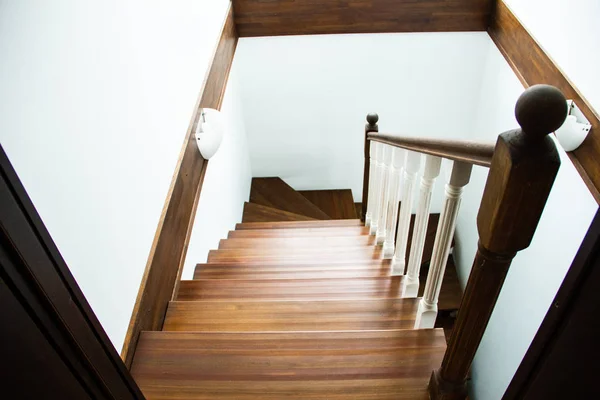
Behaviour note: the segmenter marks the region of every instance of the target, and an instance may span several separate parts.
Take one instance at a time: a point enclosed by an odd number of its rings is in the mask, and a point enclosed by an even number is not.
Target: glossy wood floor
[[[380,247],[375,246],[374,239],[357,219],[306,220],[317,215],[312,207],[297,199],[280,213],[253,206],[246,206],[245,219],[254,221],[240,224],[209,255],[206,263],[198,264],[192,280],[182,280],[166,314],[162,332],[142,332],[132,367],[132,374],[148,399],[335,399],[428,399],[427,386],[431,372],[440,366],[445,349],[443,329],[413,330],[420,298],[404,298],[402,277],[390,277],[391,260],[383,260]],[[320,201],[334,218],[355,209],[352,197],[346,192],[324,194]],[[284,191],[286,198],[295,196],[279,182],[266,180],[253,195],[279,205],[280,199],[265,188],[272,186]],[[456,285],[445,283],[452,291],[442,289],[440,307],[457,307]],[[312,215],[289,220],[298,210]],[[320,194],[316,190],[305,197],[318,201]],[[346,204],[331,205],[332,201],[342,201]]]

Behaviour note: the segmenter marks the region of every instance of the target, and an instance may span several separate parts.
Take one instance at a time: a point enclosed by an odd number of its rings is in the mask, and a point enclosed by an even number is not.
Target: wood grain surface
[[[346,262],[372,260],[381,260],[383,257],[383,251],[382,247],[365,246],[361,247],[335,247],[322,251],[316,249],[293,251],[293,252],[286,249],[239,249],[209,250],[208,263],[217,262],[231,262],[235,261],[240,262],[278,262],[282,264],[295,263],[301,262],[312,263]]]
[[[401,298],[403,293],[402,276],[392,277],[329,279],[245,280],[183,280],[180,285],[176,300],[181,301],[216,300],[308,300],[383,298]]]
[[[486,167],[490,167],[494,149],[494,142],[478,142],[463,140],[454,140],[418,137],[412,137],[403,135],[374,132],[368,134],[368,138],[375,141],[404,149],[457,161],[463,162]]]
[[[445,348],[443,329],[429,330],[404,330],[353,332],[247,333],[145,332],[140,341],[138,353],[132,372],[148,399],[256,399],[279,400],[283,398],[298,399],[376,399],[380,400],[427,399],[427,377],[430,370],[439,364]]]
[[[280,237],[262,238],[236,238],[222,239],[219,243],[219,249],[271,248],[290,249],[315,248],[322,249],[332,247],[371,246],[375,245],[375,237],[368,235],[362,235],[358,236],[347,236],[333,237],[329,236],[311,237],[290,237],[284,238]]]
[[[281,179],[276,177],[270,177],[268,178],[253,178],[251,183],[250,202],[309,217],[316,219],[327,220],[331,219],[327,214],[305,197],[300,194]]]
[[[352,192],[350,189],[341,189],[337,190],[309,190],[297,191],[322,210],[333,219],[355,219],[359,218],[359,214],[356,213]]]
[[[264,229],[260,227],[256,227],[256,229],[243,229],[229,232],[228,238],[259,238],[290,237],[312,237],[335,236],[354,236],[369,235],[369,228],[357,224],[356,226],[342,227],[328,227],[314,228],[309,225],[304,225],[304,227],[294,228]]]
[[[483,31],[487,30],[492,0],[457,0],[451,1],[437,0],[415,1],[379,0],[311,0],[295,1],[233,0],[237,26],[240,36],[264,36],[355,33],[405,32]]]
[[[324,220],[316,222],[312,221],[299,221],[277,222],[267,222],[245,223],[236,224],[236,230],[253,229],[279,229],[302,228],[308,228],[312,229],[319,228],[352,227],[359,227],[364,228],[359,219],[348,219],[344,220]]]
[[[168,309],[163,330],[168,331],[200,331],[204,332],[251,331],[328,331],[403,329],[413,329],[419,300],[415,298],[399,299],[369,299],[313,301],[251,301],[211,302],[191,301],[171,302]]]
[[[242,217],[242,223],[257,222],[287,221],[304,221],[315,220],[313,218],[265,206],[253,203],[245,202]]]

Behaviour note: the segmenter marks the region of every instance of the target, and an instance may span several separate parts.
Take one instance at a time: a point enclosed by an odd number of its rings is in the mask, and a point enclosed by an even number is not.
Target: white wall
[[[116,348],[120,350],[163,205],[188,124],[225,15],[227,0],[123,1],[82,2],[78,0],[36,1],[0,0],[0,141],[78,283]]]
[[[600,68],[600,26],[598,22],[600,18],[600,2],[596,0],[504,0],[515,14],[538,42],[588,100],[596,110],[600,110],[600,80],[597,75]]]
[[[240,41],[236,55],[241,65],[242,95],[250,149],[253,176],[279,176],[296,189],[319,189],[352,188],[355,201],[360,201],[362,192],[364,130],[366,113],[377,112],[380,116],[380,131],[451,138],[464,137],[470,129],[470,117],[475,103],[483,62],[482,55],[488,43],[487,33],[474,33],[366,34],[348,35],[298,36],[267,38],[245,38]],[[442,185],[438,185],[436,199],[441,199]],[[433,207],[439,209],[438,200]]]
[[[575,255],[597,209],[596,203],[564,151],[559,148],[562,164],[531,246],[517,255],[510,269],[491,319],[471,369],[470,398],[478,400],[499,400],[504,393],[538,329]],[[514,107],[517,99],[524,89],[498,50],[490,40],[485,65],[472,139],[495,138],[498,133],[518,127],[514,115]],[[476,166],[470,185],[466,188],[457,226],[457,243],[455,254],[461,282],[465,286],[476,250],[478,237],[475,221],[488,170]]]
[[[240,64],[236,57],[232,66],[221,111],[223,118],[225,134],[220,148],[210,161],[207,168],[185,264],[182,279],[192,279],[195,265],[206,261],[209,250],[218,248],[219,240],[226,238],[229,230],[234,230],[236,223],[241,222],[244,202],[248,201],[252,176],[239,89]]]

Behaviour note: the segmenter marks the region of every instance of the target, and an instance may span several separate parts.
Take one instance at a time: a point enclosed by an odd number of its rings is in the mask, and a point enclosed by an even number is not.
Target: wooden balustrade
[[[433,372],[429,386],[431,400],[462,400],[466,398],[466,380],[469,369],[490,318],[512,260],[517,252],[529,247],[560,165],[560,159],[553,140],[548,135],[562,125],[567,114],[566,99],[558,89],[545,85],[536,85],[525,91],[517,102],[515,113],[521,128],[501,134],[497,141],[491,166],[477,219],[477,225],[480,237],[478,249],[458,314],[457,320],[440,369]]]
[[[420,165],[421,154],[426,154],[425,168],[421,179],[417,212],[407,274],[404,281],[405,296],[416,296],[419,288],[419,273],[430,208],[433,183],[440,171],[441,157],[455,161],[445,189],[445,194],[423,297],[420,301],[415,328],[433,328],[437,315],[437,303],[454,232],[464,186],[468,184],[473,165],[491,167],[478,215],[479,246],[459,311],[457,321],[440,369],[433,372],[429,387],[431,400],[464,400],[466,396],[466,380],[469,369],[490,317],[512,260],[517,252],[529,246],[560,165],[560,160],[554,142],[548,135],[562,125],[567,114],[566,100],[560,91],[552,86],[536,85],[525,91],[517,103],[515,113],[521,128],[500,135],[495,145],[486,143],[405,137],[378,133],[376,114],[369,114],[365,140],[371,141],[365,160],[365,182],[370,184],[363,190],[374,203],[369,205],[371,234],[377,233],[377,244],[384,243],[384,257],[390,257],[393,252],[392,275],[404,274],[408,233],[413,205],[414,189]],[[396,241],[394,247],[394,236],[398,198],[401,202]]]

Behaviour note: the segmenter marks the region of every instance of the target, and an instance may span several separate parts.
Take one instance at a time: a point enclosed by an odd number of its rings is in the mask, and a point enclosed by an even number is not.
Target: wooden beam
[[[568,100],[572,98],[592,125],[591,133],[579,148],[573,152],[567,153],[596,201],[600,204],[600,164],[598,160],[600,156],[600,116],[552,59],[548,55],[522,24],[503,0],[498,0],[496,5],[488,32],[494,42],[525,87],[543,83],[553,85],[561,90]]]
[[[236,24],[240,37],[291,35],[394,32],[438,32],[461,31],[487,31],[493,0],[436,0],[414,1],[390,0],[311,0],[293,1],[233,0]]]
[[[128,368],[131,366],[140,332],[161,330],[168,303],[172,298],[181,274],[193,225],[197,205],[208,161],[200,155],[195,142],[194,134],[200,115],[199,110],[204,107],[220,109],[238,39],[233,16],[233,11],[230,5],[221,33],[220,38],[198,98],[185,138],[184,142],[155,236],[125,339],[121,356]]]

